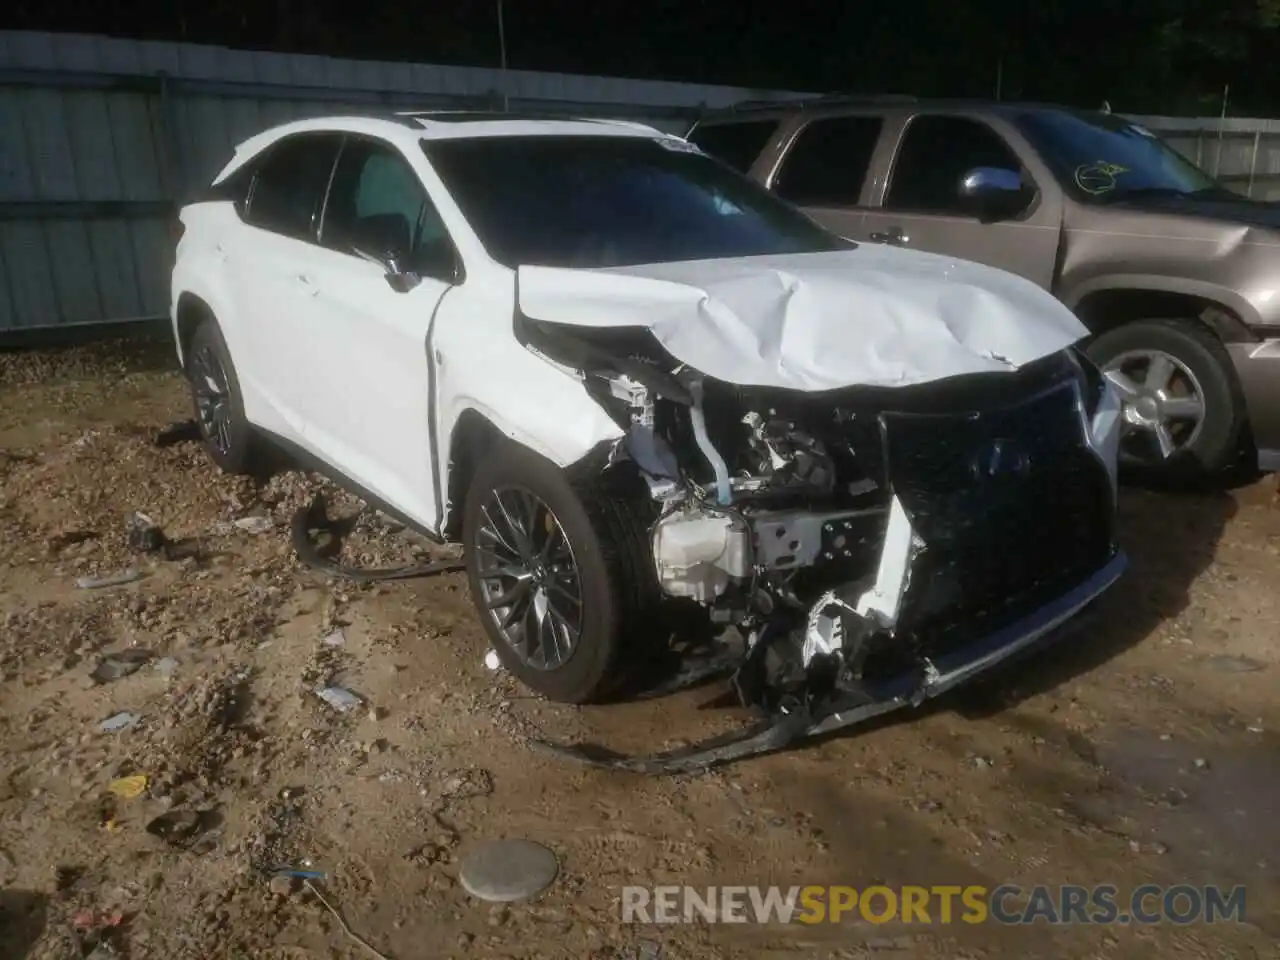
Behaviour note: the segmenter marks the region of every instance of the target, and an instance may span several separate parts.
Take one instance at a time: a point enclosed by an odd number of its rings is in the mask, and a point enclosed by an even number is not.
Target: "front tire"
[[[186,375],[191,389],[196,421],[208,454],[219,468],[230,474],[252,474],[258,466],[253,430],[245,418],[242,396],[234,365],[218,324],[210,317],[199,322],[186,349]]]
[[[1244,401],[1228,355],[1218,337],[1194,320],[1155,319],[1132,322],[1103,333],[1092,342],[1086,352],[1119,391],[1124,405],[1120,458],[1122,467],[1152,479],[1177,480],[1220,476],[1237,464],[1246,417]]]
[[[568,472],[517,444],[505,442],[492,449],[472,477],[464,509],[463,538],[471,594],[500,663],[528,688],[556,702],[583,703],[601,700],[622,686],[631,642],[643,628],[654,605],[656,584],[642,520],[643,505],[611,486],[592,457]]]

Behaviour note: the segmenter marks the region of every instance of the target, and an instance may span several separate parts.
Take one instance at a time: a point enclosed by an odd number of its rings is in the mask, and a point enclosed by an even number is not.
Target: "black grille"
[[[994,410],[927,414],[888,412],[881,415],[889,480],[925,546],[915,562],[899,616],[899,630],[932,650],[1000,626],[1027,613],[1097,571],[1113,554],[1113,497],[1106,469],[1086,443],[1074,381],[1068,380],[1040,390],[1023,401]]]

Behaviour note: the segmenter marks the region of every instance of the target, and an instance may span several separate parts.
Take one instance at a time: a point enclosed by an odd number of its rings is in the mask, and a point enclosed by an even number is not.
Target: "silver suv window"
[[[741,172],[747,172],[771,139],[778,126],[776,119],[758,119],[696,126],[686,138],[709,154]]]
[[[883,126],[883,118],[868,116],[845,116],[813,120],[802,129],[789,149],[773,182],[773,189],[781,197],[801,206],[845,207],[857,205],[868,169]]]
[[[884,204],[885,208],[903,212],[945,214],[968,216],[972,214],[972,201],[961,195],[959,186],[966,173],[977,167],[994,167],[1019,171],[1022,165],[1016,154],[990,126],[977,120],[965,117],[935,115],[915,117],[910,121],[897,152]]]
[[[1145,129],[1119,117],[1100,114],[1081,114],[1063,111],[1028,111],[1015,121],[1067,189],[1078,198],[1091,203],[1148,196],[1197,196],[1235,199],[1239,197]]]

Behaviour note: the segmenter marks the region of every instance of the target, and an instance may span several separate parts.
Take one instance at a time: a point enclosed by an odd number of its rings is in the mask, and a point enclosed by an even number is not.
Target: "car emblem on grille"
[[[1000,476],[1024,476],[1029,473],[1031,464],[1030,457],[1023,451],[1017,448],[1013,442],[1005,439],[996,439],[973,455],[969,463],[971,473],[975,479],[994,478]]]

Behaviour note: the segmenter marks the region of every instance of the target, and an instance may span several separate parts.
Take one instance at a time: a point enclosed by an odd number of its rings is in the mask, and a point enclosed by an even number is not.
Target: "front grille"
[[[898,633],[913,637],[923,652],[936,652],[978,634],[988,632],[1028,613],[1078,583],[1105,564],[1113,552],[1113,497],[1106,469],[1086,443],[1074,380],[1065,380],[1000,409],[932,414],[888,412],[881,415],[889,481],[925,546],[913,563],[898,622]]]

